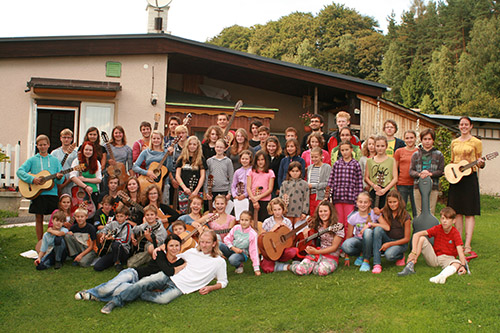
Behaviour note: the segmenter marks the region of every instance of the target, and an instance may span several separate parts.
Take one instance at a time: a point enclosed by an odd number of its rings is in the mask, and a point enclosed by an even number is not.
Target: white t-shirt
[[[214,279],[221,284],[222,288],[226,287],[228,281],[227,279],[226,264],[225,260],[219,256],[215,258],[194,248],[176,256],[183,259],[187,262],[186,267],[178,273],[170,277],[179,290],[181,290],[183,294],[188,294],[196,291],[206,286]]]

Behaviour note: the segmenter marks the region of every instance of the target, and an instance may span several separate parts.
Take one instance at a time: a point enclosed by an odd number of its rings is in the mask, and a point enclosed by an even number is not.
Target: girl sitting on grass
[[[312,221],[312,228],[319,232],[323,231],[329,227],[334,227],[338,231],[329,231],[324,233],[316,239],[319,247],[311,246],[307,246],[305,250],[307,254],[305,258],[300,262],[294,262],[286,268],[298,275],[308,275],[312,273],[316,275],[325,276],[335,271],[338,265],[340,250],[340,246],[344,237],[344,228],[342,224],[338,222],[334,206],[329,201],[325,200],[319,204]],[[307,237],[308,230],[303,231]]]
[[[381,262],[381,258],[382,252],[385,252],[385,257],[387,261],[396,261],[396,266],[405,266],[405,259],[404,254],[407,249],[411,236],[411,220],[410,215],[406,212],[404,202],[399,192],[395,188],[387,194],[387,200],[377,224],[372,224],[373,229],[373,268],[372,273],[377,274],[381,273],[382,269]]]

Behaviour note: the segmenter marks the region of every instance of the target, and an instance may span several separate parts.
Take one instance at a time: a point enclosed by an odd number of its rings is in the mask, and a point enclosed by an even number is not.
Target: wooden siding
[[[372,134],[382,134],[383,130],[383,124],[386,120],[391,119],[395,121],[398,125],[398,130],[395,137],[403,138],[403,133],[407,130],[414,130],[417,132],[417,136],[423,130],[427,128],[431,128],[435,129],[438,125],[408,112],[405,112],[382,101],[361,95],[358,95],[361,101],[361,124],[360,139],[364,140]]]

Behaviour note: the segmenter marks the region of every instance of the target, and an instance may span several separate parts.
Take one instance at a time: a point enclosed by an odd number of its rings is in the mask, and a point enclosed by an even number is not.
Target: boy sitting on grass
[[[53,216],[53,226],[45,232],[42,239],[42,243],[38,257],[34,262],[37,270],[44,270],[54,265],[54,269],[60,269],[66,256],[66,244],[64,240],[64,236],[68,231],[63,225],[66,220],[66,216],[64,211],[56,211]],[[47,255],[48,247],[52,248]]]
[[[73,257],[73,266],[89,267],[97,256],[95,251],[96,249],[96,231],[93,225],[87,223],[88,211],[84,208],[79,208],[75,210],[74,215],[76,223],[74,223],[69,232],[65,235],[65,240],[68,250],[69,256]]]
[[[404,276],[415,273],[414,266],[420,254],[422,253],[427,264],[432,267],[441,266],[443,269],[439,275],[430,278],[430,282],[438,284],[444,284],[447,278],[458,271],[459,276],[467,271],[466,266],[466,261],[463,246],[463,242],[458,231],[453,225],[457,213],[450,207],[445,207],[440,211],[441,224],[425,230],[415,233],[412,240],[412,251],[408,257],[407,263],[404,269],[397,276]],[[434,247],[429,241],[425,236],[434,237]],[[459,260],[455,259],[458,254]]]

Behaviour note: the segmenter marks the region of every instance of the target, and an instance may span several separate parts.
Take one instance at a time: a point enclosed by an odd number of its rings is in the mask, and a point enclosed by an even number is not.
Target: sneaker
[[[124,269],[122,265],[120,264],[116,264],[115,266],[115,270],[116,272],[120,272]]]
[[[62,266],[62,262],[58,261],[56,261],[54,267],[54,269],[60,269]]]
[[[354,263],[354,265],[359,267],[360,266],[362,265],[363,261],[363,257],[359,256],[358,256]]]
[[[116,306],[116,305],[113,301],[109,301],[105,306],[101,308],[100,312],[104,314],[108,314],[112,312],[112,311]]]
[[[242,274],[244,272],[244,268],[243,265],[240,265],[239,267],[235,269],[235,273],[238,274]]]
[[[405,266],[405,257],[403,254],[403,258],[396,261],[395,265],[400,267]]]
[[[416,273],[414,269],[414,262],[410,261],[404,268],[401,272],[398,273],[398,276],[406,276],[411,274],[415,274]]]
[[[87,300],[98,301],[98,298],[97,298],[93,295],[86,291],[81,291],[77,293],[76,292],[75,296],[74,296],[76,300]]]
[[[375,264],[372,270],[373,275],[374,274],[380,274],[382,271],[382,266],[379,264]]]
[[[370,264],[367,262],[365,262],[363,261],[360,267],[359,271],[363,272],[367,272],[370,271]]]

